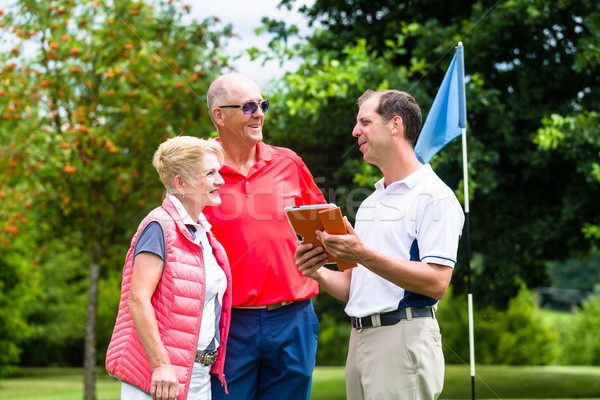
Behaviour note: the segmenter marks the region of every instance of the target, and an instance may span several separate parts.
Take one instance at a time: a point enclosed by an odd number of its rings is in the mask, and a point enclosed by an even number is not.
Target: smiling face
[[[200,162],[197,175],[191,182],[185,184],[185,195],[181,200],[190,215],[197,217],[205,206],[217,206],[221,204],[221,199],[218,190],[225,183],[219,172],[221,164],[215,153],[209,153],[204,156]]]
[[[361,104],[357,118],[357,122],[352,133],[358,140],[359,149],[363,154],[363,159],[367,162],[381,167],[388,153],[393,147],[392,140],[392,136],[390,132],[390,123],[383,120],[382,116],[375,111],[379,103],[379,96],[373,96]]]
[[[219,135],[234,139],[251,147],[262,141],[262,129],[265,115],[260,107],[251,115],[245,115],[240,108],[221,108],[218,106],[231,105],[241,105],[249,101],[255,101],[259,103],[263,101],[260,90],[254,82],[246,77],[234,75],[227,80],[226,84],[228,88],[229,95],[224,104],[216,104],[217,108],[217,117],[215,120],[219,127]]]

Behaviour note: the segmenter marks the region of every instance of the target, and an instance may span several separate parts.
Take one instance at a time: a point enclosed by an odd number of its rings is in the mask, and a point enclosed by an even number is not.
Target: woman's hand
[[[153,370],[151,381],[151,386],[150,393],[153,400],[176,400],[178,392],[178,381],[175,369],[171,364],[165,364],[157,367]]]

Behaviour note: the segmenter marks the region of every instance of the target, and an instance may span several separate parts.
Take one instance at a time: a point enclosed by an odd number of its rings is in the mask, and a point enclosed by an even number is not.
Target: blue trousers
[[[314,311],[312,300],[308,299],[271,311],[260,309],[232,309],[231,322],[225,364],[225,374],[229,395],[225,394],[224,389],[218,379],[213,375],[211,384],[213,400],[270,400],[275,399],[298,400],[309,400],[313,371],[315,366],[318,330],[318,320]]]

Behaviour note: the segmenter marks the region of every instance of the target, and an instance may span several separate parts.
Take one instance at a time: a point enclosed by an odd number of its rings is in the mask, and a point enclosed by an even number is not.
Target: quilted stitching
[[[108,372],[119,379],[133,384],[148,392],[150,388],[151,369],[143,347],[139,340],[127,306],[133,263],[133,251],[137,239],[145,226],[151,221],[157,220],[163,224],[167,246],[166,267],[151,301],[154,308],[160,334],[171,361],[177,373],[180,384],[178,400],[185,400],[195,354],[204,300],[204,270],[202,254],[197,246],[185,239],[180,231],[185,228],[174,221],[169,212],[176,212],[171,202],[166,198],[163,206],[155,209],[141,222],[137,232],[132,239],[131,246],[127,254],[123,274],[122,291],[118,314],[110,344],[107,351],[106,366]],[[231,275],[228,262],[223,248],[209,231],[209,238],[216,258],[227,276],[228,288],[223,299],[223,313],[220,320],[221,344],[217,361],[210,371],[218,374],[224,385],[223,369],[226,340],[229,327],[231,300]]]

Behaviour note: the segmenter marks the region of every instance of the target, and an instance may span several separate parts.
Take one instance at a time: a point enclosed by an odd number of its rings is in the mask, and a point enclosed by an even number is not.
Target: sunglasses
[[[220,106],[220,108],[240,108],[244,115],[251,115],[257,112],[259,105],[264,114],[268,112],[269,106],[269,100],[264,100],[259,103],[255,101],[248,101],[241,105],[228,105]]]

